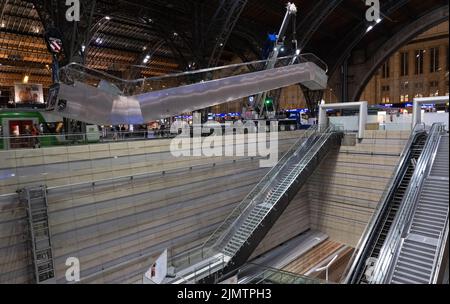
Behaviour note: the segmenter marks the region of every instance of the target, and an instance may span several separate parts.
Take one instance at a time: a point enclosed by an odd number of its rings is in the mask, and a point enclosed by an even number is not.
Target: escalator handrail
[[[325,132],[320,135],[320,136],[313,144],[312,146],[308,147],[307,151],[305,154],[301,159],[298,164],[294,169],[298,169],[298,168],[306,159],[306,163],[305,167],[311,162],[318,151],[324,146],[327,141],[333,134],[330,132]],[[276,204],[274,204],[266,211],[264,211],[265,215],[261,209],[257,215],[257,216],[261,215],[261,222],[265,219],[268,214],[274,209]],[[229,230],[236,229],[241,225],[231,225]],[[251,237],[255,232],[256,228],[255,228],[249,237]],[[294,182],[293,180],[290,185],[286,188],[288,189]],[[242,248],[239,248],[238,252]],[[237,220],[239,220],[240,216]],[[245,217],[243,220],[245,221]],[[279,201],[278,199],[277,202]]]
[[[218,243],[218,239],[214,240],[214,244],[208,246],[207,244],[212,241],[214,236],[221,231],[226,231],[232,229],[233,225],[230,220],[235,224],[239,219],[253,204],[261,191],[265,191],[271,183],[294,155],[298,151],[305,149],[308,150],[313,142],[312,140],[317,136],[318,128],[316,125],[307,130],[306,137],[305,135],[296,142],[292,147],[282,158],[263,178],[255,187],[241,202],[229,215],[204,244],[203,247],[206,249],[212,248]],[[238,214],[233,220],[232,219],[235,214]]]
[[[371,220],[366,227],[356,247],[352,257],[349,262],[347,268],[344,272],[345,284],[354,283],[355,275],[355,271],[362,266],[361,263],[365,263],[365,261],[361,260],[363,254],[367,249],[369,240],[376,228],[376,224],[383,219],[381,219],[382,212],[387,208],[389,198],[392,196],[402,176],[401,172],[406,169],[407,162],[409,158],[411,148],[417,137],[425,132],[425,124],[422,123],[415,126],[405,146],[400,155],[400,160],[390,178],[390,185],[385,190],[373,215]]]
[[[442,123],[434,123],[430,131],[429,135],[417,164],[411,180],[396,216],[393,221],[391,228],[380,251],[380,254],[375,268],[373,282],[377,283],[381,283],[389,281],[393,268],[398,256],[400,246],[410,225],[414,210],[419,198],[423,184],[430,169],[435,151],[439,142],[442,127]]]
[[[178,256],[172,263],[178,263],[187,260],[189,265],[196,257],[203,259],[206,258],[208,252],[213,246],[208,245],[208,243],[216,243],[218,238],[216,236],[221,236],[224,231],[228,230],[234,221],[235,221],[239,218],[239,214],[243,213],[248,207],[261,190],[266,186],[267,182],[275,176],[274,172],[281,169],[298,149],[307,144],[307,140],[309,139],[318,132],[318,126],[311,126],[291,147],[271,170],[269,170],[261,180],[229,214],[207,239],[198,247]],[[216,237],[216,240],[212,238]]]
[[[218,71],[228,70],[235,71],[240,69],[242,72],[245,67],[253,65],[260,65],[271,61],[267,59],[263,60],[232,64],[223,66],[197,70],[180,72],[145,78],[129,79],[124,79],[107,73],[102,71],[90,68],[80,63],[72,62],[61,68],[58,73],[62,83],[65,82],[71,84],[76,81],[87,82],[91,80],[93,84],[106,80],[115,86],[118,90],[117,94],[129,96],[142,94],[144,91],[136,92],[138,88],[144,89],[144,86],[153,82],[160,82],[166,79],[177,77],[187,77],[195,83],[206,80],[204,76]],[[275,60],[277,64],[281,63],[280,67],[294,64],[309,63],[313,63],[327,74],[329,66],[313,53],[305,53],[303,54],[280,57]],[[235,76],[234,72],[227,76],[223,76],[223,78]],[[244,73],[252,73],[251,69],[247,68]],[[153,91],[163,90],[160,88]],[[135,92],[136,94],[130,93]]]

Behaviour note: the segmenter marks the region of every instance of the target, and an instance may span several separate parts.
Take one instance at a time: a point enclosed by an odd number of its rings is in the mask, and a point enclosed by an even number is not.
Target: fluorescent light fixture
[[[107,20],[111,20],[111,17],[109,16],[105,16],[106,21]]]
[[[377,24],[381,22],[383,20],[380,18],[379,17],[376,21]]]
[[[373,26],[371,25],[367,28],[366,33],[372,30],[373,28]]]

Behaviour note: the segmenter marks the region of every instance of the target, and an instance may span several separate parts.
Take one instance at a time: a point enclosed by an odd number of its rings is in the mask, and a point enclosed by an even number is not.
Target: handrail
[[[442,124],[436,122],[432,127],[423,151],[418,161],[412,178],[409,186],[406,191],[406,195],[402,201],[400,208],[395,218],[381,250],[380,255],[375,267],[375,275],[372,282],[377,283],[381,283],[387,281],[392,273],[392,261],[395,261],[398,255],[398,249],[401,244],[407,229],[410,227],[411,217],[414,211],[414,206],[416,205],[420,195],[420,191],[428,171],[431,169],[431,165],[432,155],[435,153],[436,145],[439,141],[440,135],[442,128]]]
[[[344,282],[349,283],[357,266],[364,261],[360,261],[360,260],[368,241],[372,231],[374,231],[376,223],[380,220],[379,218],[382,212],[388,203],[387,200],[395,190],[395,187],[398,181],[400,172],[408,158],[411,147],[418,134],[425,132],[425,124],[423,123],[415,126],[407,142],[400,155],[400,160],[394,170],[389,179],[390,183],[390,187],[386,187],[382,195],[370,222],[367,225],[356,247],[352,257],[349,262],[346,269],[343,274],[345,278]]]
[[[444,240],[449,238],[448,237],[449,231],[449,226],[448,222],[449,220],[449,216],[448,213],[445,222],[445,227],[444,231],[441,231],[440,234],[438,241],[438,245],[439,249],[436,253],[433,263],[432,273],[433,275],[429,283],[432,284],[438,284],[437,280],[439,279],[439,270],[441,267],[443,256],[445,252],[445,248],[446,244]]]
[[[191,266],[191,262],[197,259],[203,259],[214,256],[214,254],[220,254],[224,240],[230,238],[230,231],[239,227],[238,222],[243,220],[243,215],[254,209],[256,205],[256,199],[271,186],[273,181],[294,156],[298,156],[301,150],[306,152],[292,169],[291,171],[297,171],[303,166],[305,161],[309,163],[314,156],[317,149],[319,149],[333,133],[334,126],[330,126],[326,132],[318,132],[318,127],[316,126],[311,128],[302,136],[283,157],[274,168],[269,171],[261,181],[227,217],[203,244],[202,248],[197,248],[190,251],[185,255],[172,259],[172,264],[175,266],[187,263]],[[273,203],[265,213],[269,213],[271,209],[275,207]],[[263,215],[260,209],[261,217],[263,220],[267,214]],[[248,235],[250,236],[255,232],[253,231]]]
[[[317,130],[317,126],[313,126],[304,133],[300,139],[295,142],[291,148],[280,160],[262,179],[255,187],[241,202],[229,215],[210,237],[210,238],[205,241],[203,247],[205,247],[211,240],[214,235],[219,232],[222,227],[228,224],[229,219],[230,220],[234,213],[240,214],[248,208],[250,204],[254,201],[254,196],[258,194],[261,190],[260,187],[267,187],[276,175],[285,165],[292,156],[297,149],[296,147],[301,143],[306,143],[306,141],[304,142],[304,137],[309,138],[308,134],[311,132],[311,136]],[[246,208],[241,208],[243,207],[249,199],[251,201],[247,203]],[[281,163],[281,168],[279,167]]]
[[[60,71],[64,71],[71,68],[76,67],[80,67],[87,71],[94,72],[109,78],[119,81],[127,83],[137,83],[145,81],[161,80],[167,78],[182,76],[194,75],[207,72],[219,71],[225,69],[230,68],[234,68],[246,66],[252,64],[266,63],[273,60],[269,59],[261,60],[233,64],[222,66],[202,69],[198,70],[181,72],[172,74],[168,74],[160,76],[148,77],[141,78],[130,80],[120,78],[102,71],[86,67],[87,66],[74,62],[72,62],[61,68]],[[306,62],[313,61],[306,59],[311,58],[317,61],[318,66],[327,72],[328,72],[328,65],[316,55],[313,53],[303,53],[305,54],[286,56],[277,58],[276,61],[287,59],[293,59],[297,58],[305,60]],[[321,67],[318,65],[323,65]]]
[[[315,278],[311,278],[307,276],[294,273],[284,270],[277,269],[272,267],[249,262],[238,271],[242,272],[249,268],[253,267],[262,270],[262,271],[255,275],[251,275],[246,281],[261,277],[264,279],[270,278],[270,276],[278,274],[284,275],[295,280],[292,283],[297,279],[300,280],[304,280],[305,284],[311,283],[312,284],[333,284],[333,283],[319,279]],[[272,273],[266,277],[263,276],[270,271]],[[277,283],[281,283],[278,280]]]
[[[254,72],[263,71],[267,68],[267,63],[272,60],[261,60],[257,61],[233,64],[225,66],[192,71],[188,71],[146,78],[132,79],[122,79],[116,76],[100,71],[92,69],[78,63],[70,63],[59,70],[61,83],[72,84],[76,81],[85,83],[95,87],[99,86],[103,87],[112,94],[124,96],[137,96],[149,92],[154,92],[164,90],[170,88],[211,81],[215,79],[221,79]],[[308,53],[292,56],[280,57],[275,60],[276,67],[285,67],[293,64],[312,63],[327,74],[328,66],[314,54]]]

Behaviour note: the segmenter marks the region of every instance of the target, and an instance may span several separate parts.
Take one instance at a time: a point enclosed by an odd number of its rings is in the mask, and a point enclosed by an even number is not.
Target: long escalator
[[[282,57],[272,60],[266,60],[243,63],[214,68],[192,71],[156,77],[132,80],[122,79],[98,70],[91,69],[83,65],[72,63],[59,70],[60,82],[52,86],[50,90],[47,109],[68,118],[99,125],[138,124],[191,112],[291,85],[300,83],[313,90],[326,89],[328,78],[326,74],[328,69],[327,65],[313,54],[297,54],[293,56]]]
[[[395,176],[387,194],[382,202],[378,213],[374,216],[374,220],[372,224],[366,232],[365,237],[359,248],[359,252],[355,255],[355,259],[346,279],[346,282],[352,284],[365,284],[369,283],[373,273],[374,267],[378,260],[382,248],[403,200],[414,173],[417,162],[421,155],[427,138],[427,134],[421,127],[417,127],[414,131],[404,151]]]
[[[219,227],[204,244],[200,249],[171,261],[176,270],[176,276],[170,283],[215,283],[239,269],[248,259],[295,196],[321,161],[333,147],[338,146],[343,134],[330,128],[323,132],[319,132],[317,127],[313,127],[292,147],[278,163],[261,181]]]
[[[449,183],[449,137],[441,125],[437,125],[432,128],[427,146],[417,172],[415,172],[415,186],[411,188],[411,192],[405,203],[403,212],[407,221],[403,221],[400,217],[397,224],[402,234],[392,236],[392,241],[395,254],[388,261],[386,269],[379,278],[382,283],[403,284],[434,284],[443,282],[441,276],[446,267],[442,267],[443,262],[448,262],[448,254],[444,254],[448,247]]]

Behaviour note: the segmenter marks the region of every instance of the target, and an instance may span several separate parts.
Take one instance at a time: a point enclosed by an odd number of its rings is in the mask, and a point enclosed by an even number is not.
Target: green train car
[[[54,125],[55,126],[63,122],[50,122],[45,120],[43,115],[39,112],[34,111],[16,110],[0,110],[0,150],[15,149],[22,149],[33,148],[37,146],[44,147],[59,145],[61,144],[60,135],[55,135],[57,130],[52,130]],[[31,130],[36,127],[42,133],[39,139],[31,138]],[[53,134],[51,135],[44,135],[46,134]]]

